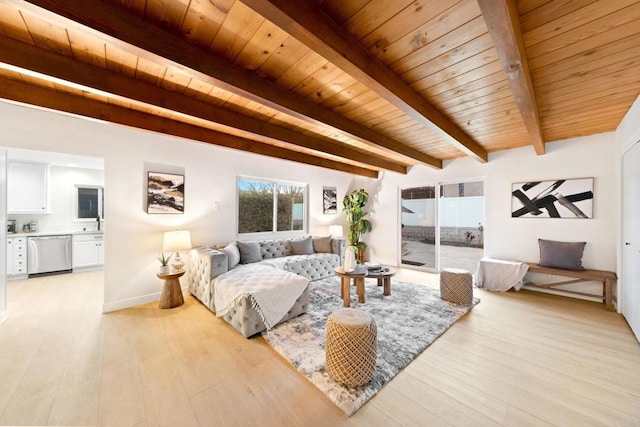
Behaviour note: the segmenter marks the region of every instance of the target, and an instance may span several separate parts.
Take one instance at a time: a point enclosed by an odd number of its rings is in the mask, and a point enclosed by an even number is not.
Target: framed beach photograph
[[[336,187],[323,187],[323,214],[337,214],[337,191]]]
[[[512,218],[577,218],[588,219],[593,218],[593,178],[581,178],[579,179],[571,179],[544,181],[537,181],[512,184]]]
[[[184,213],[184,175],[173,174],[158,172],[148,172],[147,189],[147,214],[180,214]]]

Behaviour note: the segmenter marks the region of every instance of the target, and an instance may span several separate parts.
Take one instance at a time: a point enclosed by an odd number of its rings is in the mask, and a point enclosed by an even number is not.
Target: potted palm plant
[[[362,235],[371,231],[372,228],[371,223],[366,217],[370,214],[363,209],[367,203],[369,195],[364,189],[357,189],[346,195],[343,201],[343,211],[346,215],[347,222],[349,227],[347,237],[349,245],[356,248],[356,257],[361,263],[364,259],[364,253],[367,247],[366,243],[361,240]]]

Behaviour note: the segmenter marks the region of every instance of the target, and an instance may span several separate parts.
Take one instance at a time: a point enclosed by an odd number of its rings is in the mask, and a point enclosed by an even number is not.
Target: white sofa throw
[[[214,279],[215,292],[214,296],[216,316],[221,317],[234,307],[238,300],[246,295],[250,296],[253,307],[261,317],[267,329],[270,329],[280,321],[309,284],[309,280],[299,275],[281,270],[265,263],[245,265],[223,274]]]

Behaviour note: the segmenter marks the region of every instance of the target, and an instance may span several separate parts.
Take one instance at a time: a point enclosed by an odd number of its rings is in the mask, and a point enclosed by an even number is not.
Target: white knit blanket
[[[309,282],[307,278],[275,268],[267,263],[259,263],[239,266],[228,272],[221,275],[214,280],[215,291],[214,295],[216,316],[221,317],[234,307],[241,298],[248,295],[252,302],[253,307],[260,315],[267,329],[272,329],[290,309],[306,288]]]
[[[489,258],[485,257],[480,260],[478,267],[476,278],[476,284],[478,288],[482,288],[491,291],[507,291],[513,287],[517,292],[524,286],[524,277],[528,270],[528,264],[518,261],[513,261]]]

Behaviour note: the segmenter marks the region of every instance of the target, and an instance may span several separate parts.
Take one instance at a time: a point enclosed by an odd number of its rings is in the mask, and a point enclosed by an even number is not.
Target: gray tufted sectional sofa
[[[221,275],[230,271],[238,271],[251,261],[273,264],[280,269],[294,273],[307,278],[311,281],[333,276],[335,267],[343,264],[346,245],[346,240],[326,237],[322,238],[307,237],[303,239],[282,239],[258,241],[259,253],[254,259],[235,260],[233,245],[243,246],[243,242],[231,243],[223,248],[202,247],[194,249],[191,255],[188,279],[189,285],[189,292],[214,313],[216,313],[214,298],[216,278]],[[253,307],[251,297],[245,296],[223,318],[244,336],[249,337],[266,329],[261,317]],[[278,323],[288,320],[306,312],[309,302],[308,286],[288,312]],[[313,249],[309,250],[309,242],[312,242]]]

